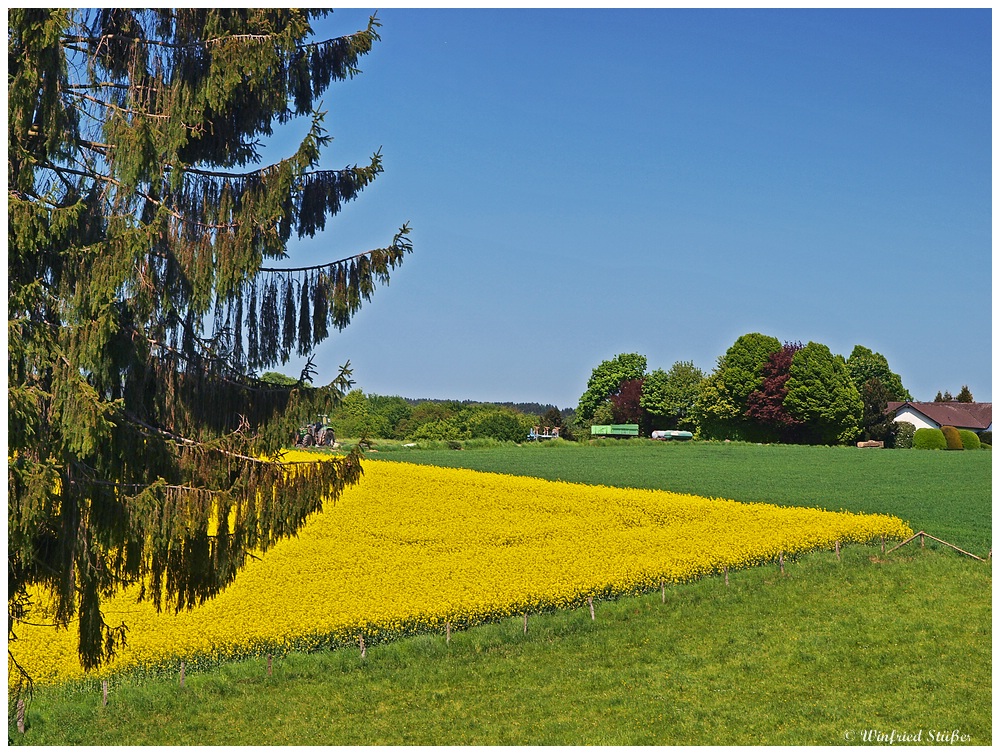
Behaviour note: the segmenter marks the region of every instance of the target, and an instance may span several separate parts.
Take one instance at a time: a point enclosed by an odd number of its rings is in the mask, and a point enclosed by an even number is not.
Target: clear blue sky
[[[707,372],[741,333],[761,332],[785,341],[820,342],[846,357],[857,343],[884,354],[918,401],[968,385],[977,400],[991,400],[992,362],[992,65],[991,10],[449,10],[381,9],[382,40],[362,63],[363,75],[329,89],[324,102],[332,142],[324,157],[325,168],[363,163],[381,146],[386,172],[316,238],[292,244],[295,262],[318,263],[387,244],[401,223],[410,221],[415,251],[344,332],[334,335],[315,353],[321,383],[349,358],[364,392],[408,397],[539,402],[574,408],[596,364],[625,351],[646,354],[650,370],[688,359]],[[316,37],[325,39],[364,27],[369,10],[344,10],[316,24]]]

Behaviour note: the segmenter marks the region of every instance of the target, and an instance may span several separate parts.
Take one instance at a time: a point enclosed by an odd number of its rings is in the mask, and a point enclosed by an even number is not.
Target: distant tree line
[[[559,427],[562,439],[587,440],[594,424],[638,424],[643,437],[655,430],[685,429],[701,439],[831,445],[878,439],[892,446],[900,429],[886,410],[890,401],[914,400],[897,373],[892,371],[885,356],[858,344],[847,359],[819,343],[785,342],[756,332],[742,335],[718,358],[713,372],[706,373],[689,361],[677,361],[668,369],[648,369],[646,356],[636,353],[620,354],[595,366],[576,409],[560,409],[553,404],[416,399],[365,393],[355,388],[328,418],[339,438],[460,441],[485,438],[506,442],[524,442],[533,426]],[[967,385],[955,398],[940,392],[935,400],[973,401]],[[295,379],[271,372],[261,378],[279,384],[293,384]]]
[[[471,400],[456,401],[445,399],[434,399],[422,398],[418,399],[402,398],[408,403],[414,406],[424,403],[458,403],[463,406],[489,405],[507,408],[525,414],[541,416],[552,410],[561,411],[553,404],[544,404],[533,402],[491,402],[487,403]],[[567,409],[567,413],[573,413],[571,409]]]
[[[884,356],[858,344],[846,360],[821,343],[782,342],[773,337],[757,333],[742,335],[717,361],[715,369],[707,375],[688,361],[678,361],[668,370],[647,370],[647,357],[635,353],[621,354],[600,364],[594,370],[575,412],[578,432],[593,424],[635,423],[646,436],[653,429],[686,429],[700,438],[811,444],[835,444],[874,439],[891,442],[895,425],[887,413],[888,401],[913,400],[898,374],[892,372]]]
[[[492,403],[430,399],[420,400],[366,393],[354,389],[346,395],[342,402],[329,417],[329,422],[338,437],[407,440],[413,441],[426,440],[460,441],[474,439],[492,439],[503,442],[523,442],[534,426],[564,427],[573,410],[560,411],[556,406],[542,404]],[[526,408],[544,409],[539,412],[522,410]]]

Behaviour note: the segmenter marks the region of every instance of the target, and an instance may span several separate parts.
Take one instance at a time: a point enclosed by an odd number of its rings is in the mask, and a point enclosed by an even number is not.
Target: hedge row
[[[925,450],[943,450],[947,449],[947,441],[942,430],[933,428],[920,428],[915,431],[913,439],[913,448]]]
[[[976,433],[969,430],[959,430],[958,432],[960,436],[963,448],[967,450],[976,450],[981,449],[981,441],[979,437]]]
[[[956,427],[946,425],[941,427],[941,431],[945,438],[948,450],[963,450],[964,448],[961,437]]]
[[[944,450],[977,450],[983,447],[981,439],[976,433],[969,430],[959,430],[951,426],[944,426],[939,429],[927,428],[917,429],[913,435],[912,447],[917,449]]]

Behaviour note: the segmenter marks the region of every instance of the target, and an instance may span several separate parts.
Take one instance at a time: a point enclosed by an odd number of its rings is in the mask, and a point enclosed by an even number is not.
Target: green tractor
[[[335,443],[335,434],[333,429],[329,424],[329,419],[327,415],[317,415],[317,421],[300,427],[296,435],[294,445],[297,447],[306,447],[319,446],[332,447]]]

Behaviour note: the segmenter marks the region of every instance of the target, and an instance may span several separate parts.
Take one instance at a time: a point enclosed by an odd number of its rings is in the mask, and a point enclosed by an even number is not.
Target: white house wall
[[[926,417],[910,408],[903,408],[896,414],[895,419],[896,422],[906,421],[914,425],[916,429],[927,428],[932,428],[936,429],[940,426]]]

